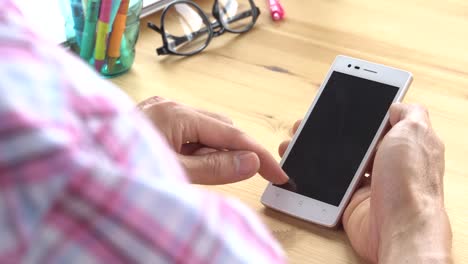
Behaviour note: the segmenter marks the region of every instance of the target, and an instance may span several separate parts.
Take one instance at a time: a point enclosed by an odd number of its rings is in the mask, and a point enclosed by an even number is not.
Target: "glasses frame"
[[[201,7],[194,2],[189,0],[177,0],[165,7],[162,13],[160,21],[161,28],[150,22],[148,22],[147,26],[158,33],[162,36],[163,46],[155,50],[158,55],[168,55],[189,56],[197,54],[204,50],[210,43],[213,38],[221,35],[227,32],[239,34],[244,33],[252,29],[261,13],[259,9],[252,0],[248,0],[251,7],[251,10],[240,13],[234,17],[233,21],[239,20],[251,16],[253,17],[251,24],[240,30],[234,30],[228,27],[225,21],[220,18],[219,5],[219,0],[215,0],[212,9],[212,16],[216,19],[213,23],[209,21],[209,17],[201,8]],[[169,35],[165,30],[165,18],[168,11],[176,4],[186,4],[194,8],[198,13],[207,27],[193,33],[203,34],[208,30],[208,38],[203,46],[196,50],[189,52],[178,52],[172,49],[169,45],[168,36]],[[187,36],[175,37],[171,36],[171,37],[175,39],[175,46],[179,45],[184,42],[190,41]]]

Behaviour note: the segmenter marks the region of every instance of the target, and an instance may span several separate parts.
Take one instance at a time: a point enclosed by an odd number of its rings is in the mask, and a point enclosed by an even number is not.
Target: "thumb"
[[[395,103],[390,106],[389,112],[389,117],[390,123],[393,127],[397,123],[405,119],[415,121],[422,122],[429,125],[430,124],[428,112],[426,108],[420,105],[399,103]]]
[[[389,111],[389,121],[391,126],[393,126],[400,121],[402,112],[403,112],[404,106],[403,104],[399,103],[394,103],[390,106]]]
[[[179,155],[179,159],[185,168],[192,183],[209,185],[233,183],[250,178],[257,173],[260,167],[260,161],[258,157],[254,152],[244,151],[216,151],[204,155],[190,156]]]

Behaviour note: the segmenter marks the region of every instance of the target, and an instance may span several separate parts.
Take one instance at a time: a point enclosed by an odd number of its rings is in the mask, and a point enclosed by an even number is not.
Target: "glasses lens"
[[[254,23],[253,8],[249,0],[219,0],[219,10],[220,18],[227,29],[237,32],[242,32],[250,29],[253,23]]]
[[[180,4],[175,4],[168,9],[164,18],[164,33],[168,42],[169,49],[180,54],[184,54],[187,55],[198,51],[206,47],[211,31],[210,27],[207,24],[206,19],[203,19],[203,14],[196,8],[192,5],[185,3],[178,3]]]

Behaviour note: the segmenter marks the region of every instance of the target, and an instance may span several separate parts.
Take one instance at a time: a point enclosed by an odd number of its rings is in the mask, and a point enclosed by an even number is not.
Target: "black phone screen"
[[[393,86],[334,71],[330,77],[318,100],[282,167],[290,178],[289,182],[280,187],[332,205],[338,206],[342,199],[365,155],[399,89],[398,87]]]

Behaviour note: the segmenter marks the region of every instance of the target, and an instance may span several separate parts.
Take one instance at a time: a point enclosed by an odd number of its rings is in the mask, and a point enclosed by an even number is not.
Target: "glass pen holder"
[[[135,59],[135,48],[139,34],[140,16],[142,8],[143,0],[61,0],[61,10],[65,20],[65,30],[67,42],[65,44],[70,50],[94,68],[97,72],[106,77],[112,77],[124,73],[130,69]]]

